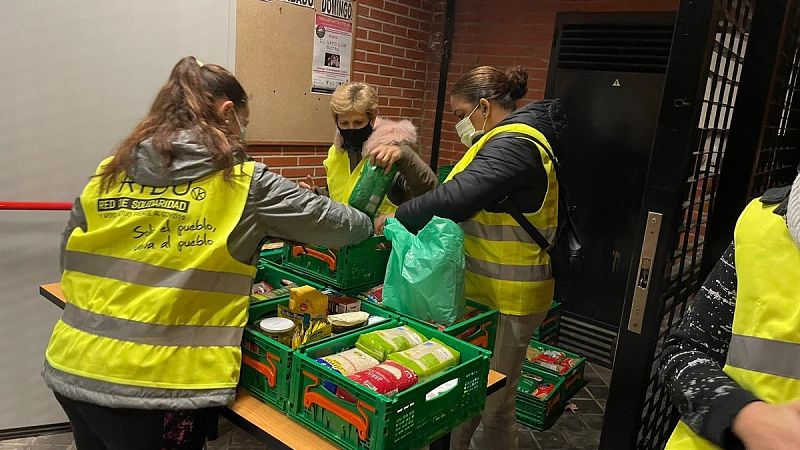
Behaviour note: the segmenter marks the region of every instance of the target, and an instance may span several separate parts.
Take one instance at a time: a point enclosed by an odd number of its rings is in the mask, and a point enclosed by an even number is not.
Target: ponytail
[[[172,143],[179,132],[187,130],[196,130],[199,138],[210,152],[215,163],[229,175],[234,164],[235,155],[245,151],[237,133],[232,133],[218,112],[215,103],[219,99],[231,100],[237,109],[247,106],[247,96],[242,86],[229,71],[218,65],[201,63],[191,55],[183,58],[174,66],[167,82],[159,91],[146,117],[135,127],[133,131],[116,149],[112,160],[103,170],[101,188],[106,191],[130,165],[135,150],[143,140],[152,139],[153,147],[164,159],[166,165],[170,166],[174,158]]]

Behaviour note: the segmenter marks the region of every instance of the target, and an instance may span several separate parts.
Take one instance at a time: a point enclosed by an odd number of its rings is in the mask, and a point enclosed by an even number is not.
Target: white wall
[[[205,62],[219,63],[233,70],[235,50],[235,0],[140,0],[127,2],[90,0],[26,0],[4,1],[0,19],[0,200],[37,201],[73,201],[102,157],[107,156],[145,114],[158,88],[163,84],[174,64],[183,56],[194,55]],[[0,406],[0,430],[65,421],[65,417],[40,377],[44,348],[60,311],[38,295],[38,284],[58,281],[58,249],[60,234],[67,220],[68,212],[20,212],[0,211]]]

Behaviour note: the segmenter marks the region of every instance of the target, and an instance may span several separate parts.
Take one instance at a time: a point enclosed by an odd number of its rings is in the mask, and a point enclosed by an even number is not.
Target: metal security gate
[[[660,114],[646,181],[639,220],[641,225],[636,242],[640,242],[640,251],[631,265],[600,449],[662,449],[676,420],[668,393],[658,379],[661,350],[667,335],[679,322],[687,302],[699,288],[708,214],[713,210],[721,163],[726,152],[742,68],[745,60],[753,14],[753,0],[682,0],[679,8],[665,82]]]

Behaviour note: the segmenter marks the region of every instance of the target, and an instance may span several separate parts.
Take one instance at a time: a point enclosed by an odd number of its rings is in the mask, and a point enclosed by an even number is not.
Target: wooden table
[[[266,444],[271,449],[302,449],[311,448],[318,450],[337,449],[337,447],[314,432],[292,420],[284,413],[267,404],[260,401],[244,389],[239,389],[234,403],[231,407],[222,409],[221,414],[235,424]],[[66,303],[60,283],[40,284],[40,294],[55,305],[63,309]],[[506,375],[490,370],[488,377],[487,396],[496,392],[506,385]],[[429,449],[449,449],[449,433],[431,444]]]

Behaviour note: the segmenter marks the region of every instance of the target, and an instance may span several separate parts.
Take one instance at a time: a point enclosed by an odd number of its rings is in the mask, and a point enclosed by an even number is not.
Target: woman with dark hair
[[[455,83],[450,98],[451,109],[459,121],[456,128],[462,143],[469,148],[443,184],[432,191],[401,204],[394,215],[410,232],[418,232],[434,215],[457,221],[465,232],[466,280],[466,296],[500,310],[500,321],[491,367],[508,377],[506,388],[488,398],[483,416],[485,448],[517,449],[518,445],[514,406],[515,394],[528,344],[534,331],[542,321],[551,303],[554,287],[549,256],[509,213],[510,206],[517,209],[551,244],[555,237],[558,214],[558,185],[551,155],[556,137],[565,120],[555,101],[539,101],[517,108],[517,101],[527,93],[527,72],[517,66],[506,73],[494,67],[482,66],[469,71]],[[481,418],[477,417],[453,432],[452,448],[467,449]],[[376,218],[376,229],[380,232],[389,214]]]
[[[186,57],[177,63],[148,113],[111,156],[103,161],[75,202],[62,240],[62,285],[67,304],[47,346],[44,378],[69,417],[79,449],[123,449],[204,448],[207,409],[233,403],[241,361],[240,344],[261,242],[268,236],[334,247],[356,243],[370,236],[373,228],[367,215],[309,192],[245,157],[244,137],[249,115],[248,98],[239,82],[225,68]]]

